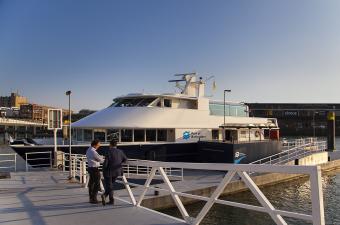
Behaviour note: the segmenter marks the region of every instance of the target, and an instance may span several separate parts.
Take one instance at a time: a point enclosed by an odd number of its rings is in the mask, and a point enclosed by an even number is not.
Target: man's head
[[[114,148],[117,147],[117,141],[113,139],[113,140],[110,141],[110,147]]]
[[[91,143],[91,147],[95,148],[97,150],[100,146],[100,141],[96,139],[97,140],[93,140]]]

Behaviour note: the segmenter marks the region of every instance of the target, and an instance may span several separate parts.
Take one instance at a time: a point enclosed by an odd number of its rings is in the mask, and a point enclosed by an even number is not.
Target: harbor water
[[[273,205],[278,209],[311,214],[311,200],[309,179],[305,178],[292,181],[267,187],[260,188]],[[268,214],[238,208],[215,204],[202,222],[201,225],[220,225],[224,224],[247,225],[275,225],[275,224]],[[339,206],[340,198],[340,170],[326,173],[322,175],[325,212],[326,225],[340,225],[340,210]],[[256,205],[260,205],[251,192],[244,192],[223,197],[221,199],[238,202]],[[205,202],[201,202],[185,206],[191,216],[196,216],[202,208]],[[288,218],[285,218],[289,225],[299,225],[312,224],[306,221]],[[180,217],[180,212],[176,209],[161,210],[163,212],[173,216]],[[337,146],[340,147],[340,138],[337,138]]]

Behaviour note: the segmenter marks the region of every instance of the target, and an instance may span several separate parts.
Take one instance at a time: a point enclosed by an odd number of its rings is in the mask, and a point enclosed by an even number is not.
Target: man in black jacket
[[[127,158],[123,151],[117,148],[117,141],[115,140],[111,140],[110,143],[110,147],[108,151],[106,152],[105,156],[105,160],[103,164],[103,171],[104,181],[105,193],[101,196],[102,198],[102,205],[106,205],[106,197],[109,196],[109,203],[107,203],[113,205],[114,203],[113,192],[113,184],[117,178],[117,177],[122,175],[123,174],[122,163],[126,162]]]

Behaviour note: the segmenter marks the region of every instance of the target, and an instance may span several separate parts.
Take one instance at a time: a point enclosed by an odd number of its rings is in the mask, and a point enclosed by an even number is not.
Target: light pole
[[[223,131],[223,140],[224,142],[226,138],[225,135],[225,124],[226,124],[225,120],[226,114],[225,116],[226,112],[226,92],[230,93],[232,91],[228,89],[227,89],[225,90],[224,91],[224,116]],[[229,111],[229,115],[230,117],[230,113]]]
[[[69,98],[69,179],[72,179],[72,170],[71,153],[72,138],[71,127],[71,92],[72,94],[71,90],[70,90],[66,92],[66,94]]]

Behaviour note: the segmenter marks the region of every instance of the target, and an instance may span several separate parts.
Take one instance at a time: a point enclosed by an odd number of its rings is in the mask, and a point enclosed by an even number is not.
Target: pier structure
[[[0,222],[5,225],[20,224],[25,224],[45,225],[65,223],[98,224],[193,224],[197,225],[201,223],[214,204],[226,205],[266,213],[271,217],[276,224],[286,225],[285,217],[289,217],[311,222],[315,225],[324,225],[324,210],[321,181],[321,167],[317,165],[309,166],[303,166],[272,164],[251,164],[247,165],[206,163],[195,163],[165,162],[141,160],[129,160],[125,166],[129,169],[118,181],[123,185],[121,190],[115,192],[116,203],[114,207],[105,207],[88,204],[87,190],[77,183],[69,183],[67,179],[68,171],[35,171],[11,173],[11,179],[0,179]],[[268,198],[261,191],[258,184],[258,178],[271,174],[285,176],[297,174],[308,177],[310,181],[312,209],[310,213],[294,212],[275,208]],[[237,184],[243,182],[243,188],[251,191],[261,205],[251,205],[238,202],[226,201],[220,198],[227,189],[233,188]],[[166,199],[171,200],[181,213],[181,218],[172,217],[159,212],[150,207],[150,203],[167,204]],[[75,164],[73,174],[80,179],[80,183],[86,183],[86,161],[81,156],[71,155],[71,162]],[[187,199],[205,202],[197,216],[190,215],[186,208]],[[204,189],[204,184],[211,191],[207,193],[199,192],[198,188]],[[328,152],[321,152],[315,154],[328,154]],[[288,156],[281,156],[284,160]]]
[[[8,118],[0,118],[0,145],[5,143],[9,141],[9,134],[13,139],[28,138],[34,136],[36,136],[38,133],[47,129],[47,124],[23,120],[12,119]]]

